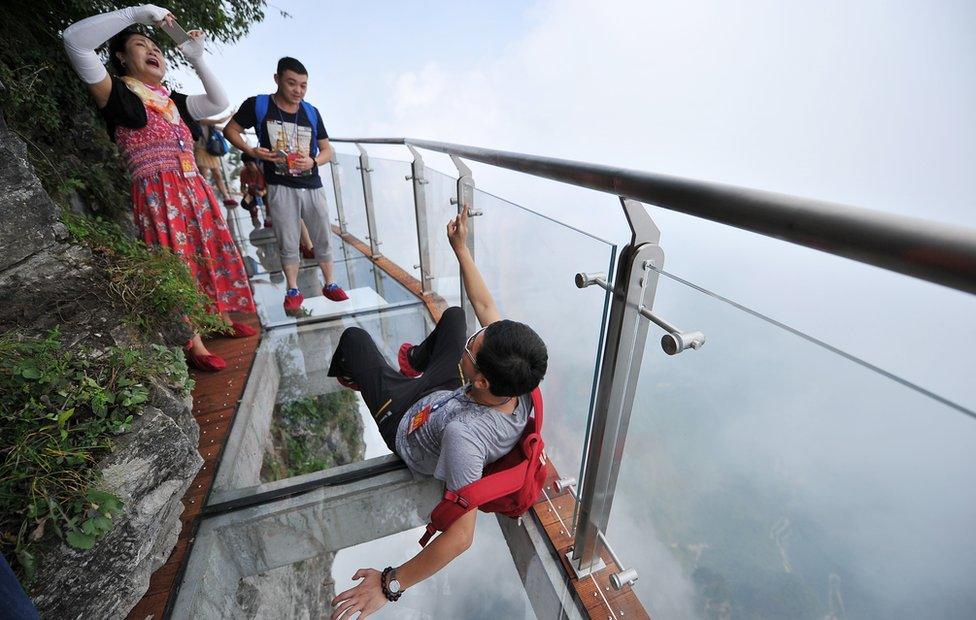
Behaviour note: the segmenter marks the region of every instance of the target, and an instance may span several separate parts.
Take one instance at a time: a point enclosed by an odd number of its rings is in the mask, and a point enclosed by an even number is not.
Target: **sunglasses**
[[[468,356],[474,368],[477,369],[477,364],[474,355],[470,349],[470,348],[477,336],[483,332],[486,328],[486,327],[479,330],[467,339],[464,349],[465,352]]]

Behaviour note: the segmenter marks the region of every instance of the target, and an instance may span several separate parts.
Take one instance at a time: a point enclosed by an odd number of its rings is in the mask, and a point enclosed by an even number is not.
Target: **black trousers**
[[[437,390],[454,390],[462,385],[459,363],[467,339],[464,311],[457,306],[446,310],[434,329],[421,344],[414,347],[411,357],[413,367],[424,374],[418,378],[409,378],[390,366],[369,334],[363,329],[356,327],[346,329],[341,336],[328,372],[328,376],[349,378],[357,384],[386,444],[394,453],[396,430],[405,412],[418,400]]]

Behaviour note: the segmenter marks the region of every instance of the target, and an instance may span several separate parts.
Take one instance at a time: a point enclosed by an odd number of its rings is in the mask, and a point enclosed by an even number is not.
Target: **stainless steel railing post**
[[[359,143],[355,144],[360,153],[359,164],[358,168],[361,172],[365,208],[368,234],[367,238],[370,244],[371,257],[375,259],[381,257],[379,248],[380,242],[377,235],[373,201],[372,186],[370,173],[374,170],[369,166],[369,158],[367,152]]]
[[[467,246],[472,256],[475,257],[475,228],[474,221],[469,217],[482,214],[474,210],[474,193],[475,185],[470,168],[455,155],[450,155],[451,159],[458,171],[456,197],[451,199],[452,203],[457,205],[457,211],[459,215],[462,209],[467,207],[469,216],[468,227]],[[468,334],[474,333],[478,328],[477,318],[466,293],[462,279],[460,283],[460,302],[465,314]]]
[[[336,152],[333,149],[333,155],[330,161],[330,167],[334,190],[337,216],[340,232],[344,234],[348,233],[344,210],[341,186],[341,176],[339,170],[340,166]]]
[[[422,158],[418,151],[411,146],[406,145],[414,158],[411,165],[411,175],[406,178],[412,181],[415,209],[416,230],[417,234],[419,263],[413,267],[420,269],[420,278],[423,294],[428,294],[432,292],[432,281],[430,252],[426,189],[428,182],[425,176],[425,166]]]
[[[652,309],[658,276],[656,269],[663,267],[664,253],[659,244],[660,232],[641,203],[621,197],[621,202],[632,231],[632,241],[622,250],[615,279],[597,392],[586,450],[579,496],[579,509],[573,550],[569,554],[570,563],[579,577],[602,567],[599,552],[598,538],[607,528],[642,360],[649,323],[641,315],[641,308]]]

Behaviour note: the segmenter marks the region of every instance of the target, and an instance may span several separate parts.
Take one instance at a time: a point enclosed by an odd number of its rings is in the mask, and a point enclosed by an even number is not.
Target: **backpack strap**
[[[532,404],[534,425],[535,425],[534,432],[540,435],[542,434],[544,411],[543,400],[541,391],[537,386],[530,394]]]
[[[315,157],[318,151],[317,138],[317,133],[318,115],[316,109],[310,104],[302,100],[301,105],[302,109],[304,109],[306,116],[310,123],[311,127],[311,144],[309,153],[311,157]]]
[[[266,94],[256,95],[255,102],[255,127],[260,146],[261,139],[265,137],[266,128],[264,120],[267,115],[269,106],[270,96]]]

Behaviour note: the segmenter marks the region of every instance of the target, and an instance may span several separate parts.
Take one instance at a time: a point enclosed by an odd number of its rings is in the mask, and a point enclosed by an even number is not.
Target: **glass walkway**
[[[368,157],[369,140],[354,141],[359,153],[341,152],[322,173],[333,217],[336,278],[351,298],[338,304],[322,298],[320,269],[306,260],[298,279],[306,300],[300,312],[286,314],[282,307],[285,285],[272,230],[253,227],[246,211],[232,208],[227,217],[246,263],[264,332],[174,606],[173,618],[327,618],[332,596],[350,587],[356,568],[396,565],[411,557],[442,488],[436,481],[414,477],[386,448],[360,398],[325,375],[338,337],[350,325],[369,331],[392,364],[401,342],[419,342],[435,324],[430,310],[465,303],[458,270],[442,230],[462,202],[471,204],[473,252],[502,313],[535,327],[549,347],[550,368],[544,383],[547,452],[556,476],[538,507],[519,522],[480,513],[474,546],[442,571],[381,610],[378,618],[631,618],[744,618],[975,617],[973,579],[976,574],[976,419],[972,403],[949,400],[666,270],[656,228],[638,202],[642,186],[637,172],[591,166],[577,184],[619,194],[635,239],[622,248],[475,188],[470,170],[456,157],[456,176],[426,168],[416,148],[425,148],[569,182],[578,181],[558,171],[571,162],[517,161],[513,154],[400,139],[375,142],[405,145],[413,162]],[[821,238],[807,245],[976,292],[976,237],[964,230],[956,247],[942,242],[939,252],[973,258],[962,277],[879,257]],[[765,194],[726,195],[729,214],[743,196],[762,206]],[[677,189],[668,187],[660,206],[684,201]],[[722,214],[714,219],[752,230],[762,228]],[[870,227],[872,214],[851,207],[852,218]],[[381,266],[381,257],[401,269],[397,278]]]

